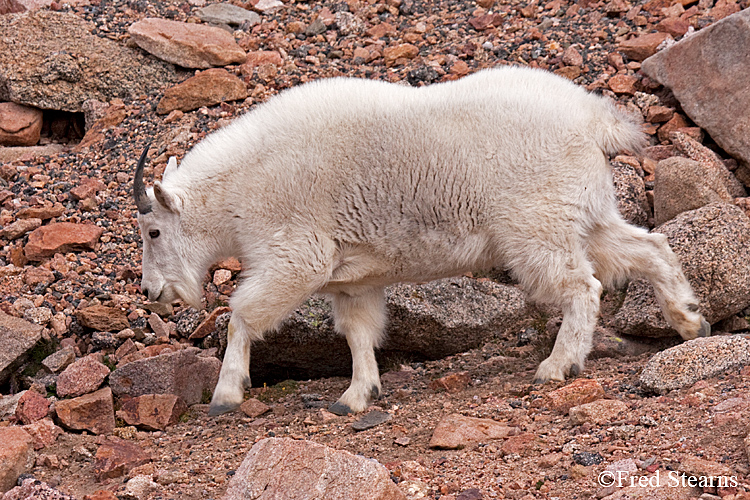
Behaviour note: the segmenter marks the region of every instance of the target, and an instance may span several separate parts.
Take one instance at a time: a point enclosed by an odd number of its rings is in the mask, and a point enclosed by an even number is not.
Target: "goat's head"
[[[153,188],[146,189],[143,180],[143,172],[149,146],[147,145],[142,154],[138,163],[133,184],[134,199],[138,210],[138,220],[143,240],[142,271],[141,291],[151,300],[168,303],[181,299],[193,307],[199,308],[201,298],[201,270],[196,268],[196,263],[202,261],[192,254],[200,251],[201,244],[186,234],[183,213],[185,193],[177,189],[171,189],[159,181],[155,182]],[[169,161],[163,177],[165,181],[177,168],[176,158],[172,157]]]

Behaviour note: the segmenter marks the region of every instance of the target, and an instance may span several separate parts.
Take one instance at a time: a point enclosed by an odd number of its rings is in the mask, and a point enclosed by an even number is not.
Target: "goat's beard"
[[[174,290],[181,300],[191,307],[197,310],[201,309],[202,295],[202,288],[200,283],[182,283],[181,285],[175,286]]]

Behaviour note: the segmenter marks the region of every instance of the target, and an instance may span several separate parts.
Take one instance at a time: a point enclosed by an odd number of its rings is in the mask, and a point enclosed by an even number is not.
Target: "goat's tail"
[[[607,155],[614,155],[622,150],[627,150],[633,153],[640,153],[647,143],[647,137],[636,117],[617,108],[613,102],[607,101],[602,108],[601,112],[594,126],[594,137],[597,144]]]

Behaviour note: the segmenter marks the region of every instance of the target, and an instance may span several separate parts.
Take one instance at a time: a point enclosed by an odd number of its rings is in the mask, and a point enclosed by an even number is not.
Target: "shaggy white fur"
[[[383,287],[396,282],[429,280],[495,266],[508,268],[535,300],[550,302],[562,308],[565,317],[551,356],[542,362],[535,377],[538,381],[561,380],[582,370],[591,345],[602,287],[639,275],[651,280],[668,321],[686,339],[708,334],[710,329],[697,310],[697,301],[664,237],[626,224],[618,213],[607,155],[625,149],[637,151],[645,140],[639,126],[608,101],[548,72],[514,67],[482,71],[458,81],[414,88],[374,81],[340,78],[317,81],[286,91],[203,140],[187,154],[178,169],[171,161],[163,180],[146,193],[154,209],[138,217],[144,239],[142,287],[151,300],[170,301],[181,298],[195,307],[200,305],[202,279],[211,264],[230,255],[243,260],[242,280],[231,299],[232,314],[227,351],[211,405],[213,415],[234,408],[243,401],[243,385],[249,383],[250,346],[315,291],[332,295],[335,326],[347,339],[353,354],[353,383],[331,410],[338,413],[363,411],[381,388],[373,349],[381,343],[386,320]]]

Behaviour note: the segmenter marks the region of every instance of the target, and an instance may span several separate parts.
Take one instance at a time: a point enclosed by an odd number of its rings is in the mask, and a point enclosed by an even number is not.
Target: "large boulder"
[[[701,310],[708,322],[712,324],[738,313],[750,305],[750,220],[740,207],[731,204],[713,203],[699,209],[685,212],[653,230],[667,236],[670,245],[682,264],[683,270],[699,300]],[[657,303],[652,285],[644,280],[636,280],[629,284],[625,301],[613,320],[613,326],[623,334],[656,337],[672,336],[676,334],[666,322]]]
[[[715,202],[726,203],[733,203],[733,198],[729,193],[722,179],[716,171],[701,163],[682,157],[672,157],[659,162],[655,170],[654,197],[654,217],[656,225],[661,225],[683,212],[696,209]]]
[[[437,359],[475,348],[514,329],[529,313],[524,293],[517,288],[500,284],[490,280],[461,277],[438,280],[421,285],[399,284],[388,288],[386,292],[389,325],[387,329],[388,338],[384,349],[416,353],[430,359]]]
[[[294,440],[285,438],[268,438],[260,441],[253,446],[231,480],[223,500],[268,500],[278,498],[290,500],[316,499],[339,500],[405,500],[406,496],[391,479],[389,471],[377,461],[309,441]]]
[[[477,347],[515,328],[527,315],[528,311],[523,292],[516,288],[491,281],[463,277],[439,280],[419,285],[401,284],[386,288],[388,319],[385,340],[380,351],[381,356],[406,356],[424,359],[437,359]],[[260,378],[297,377],[303,378],[347,375],[351,374],[351,355],[346,340],[335,332],[330,305],[322,299],[314,297],[293,313],[277,331],[267,333],[264,341],[253,344],[251,351],[251,376]]]
[[[640,376],[640,383],[645,389],[658,393],[665,393],[672,390],[690,386],[699,380],[716,376],[726,372],[736,371],[750,364],[750,340],[740,335],[694,339],[656,354],[646,364]]]
[[[94,25],[70,13],[39,10],[0,17],[0,99],[43,109],[51,109],[83,113],[83,103],[90,99],[107,102],[114,98],[132,98],[145,94],[152,94],[163,86],[167,86],[185,78],[176,72],[172,66],[112,41],[92,34]]]
[[[649,77],[670,88],[689,117],[709,134],[725,151],[746,163],[750,163],[750,94],[747,83],[750,79],[750,53],[747,49],[750,44],[750,9],[745,9],[718,22],[677,43],[645,60],[642,69]]]

